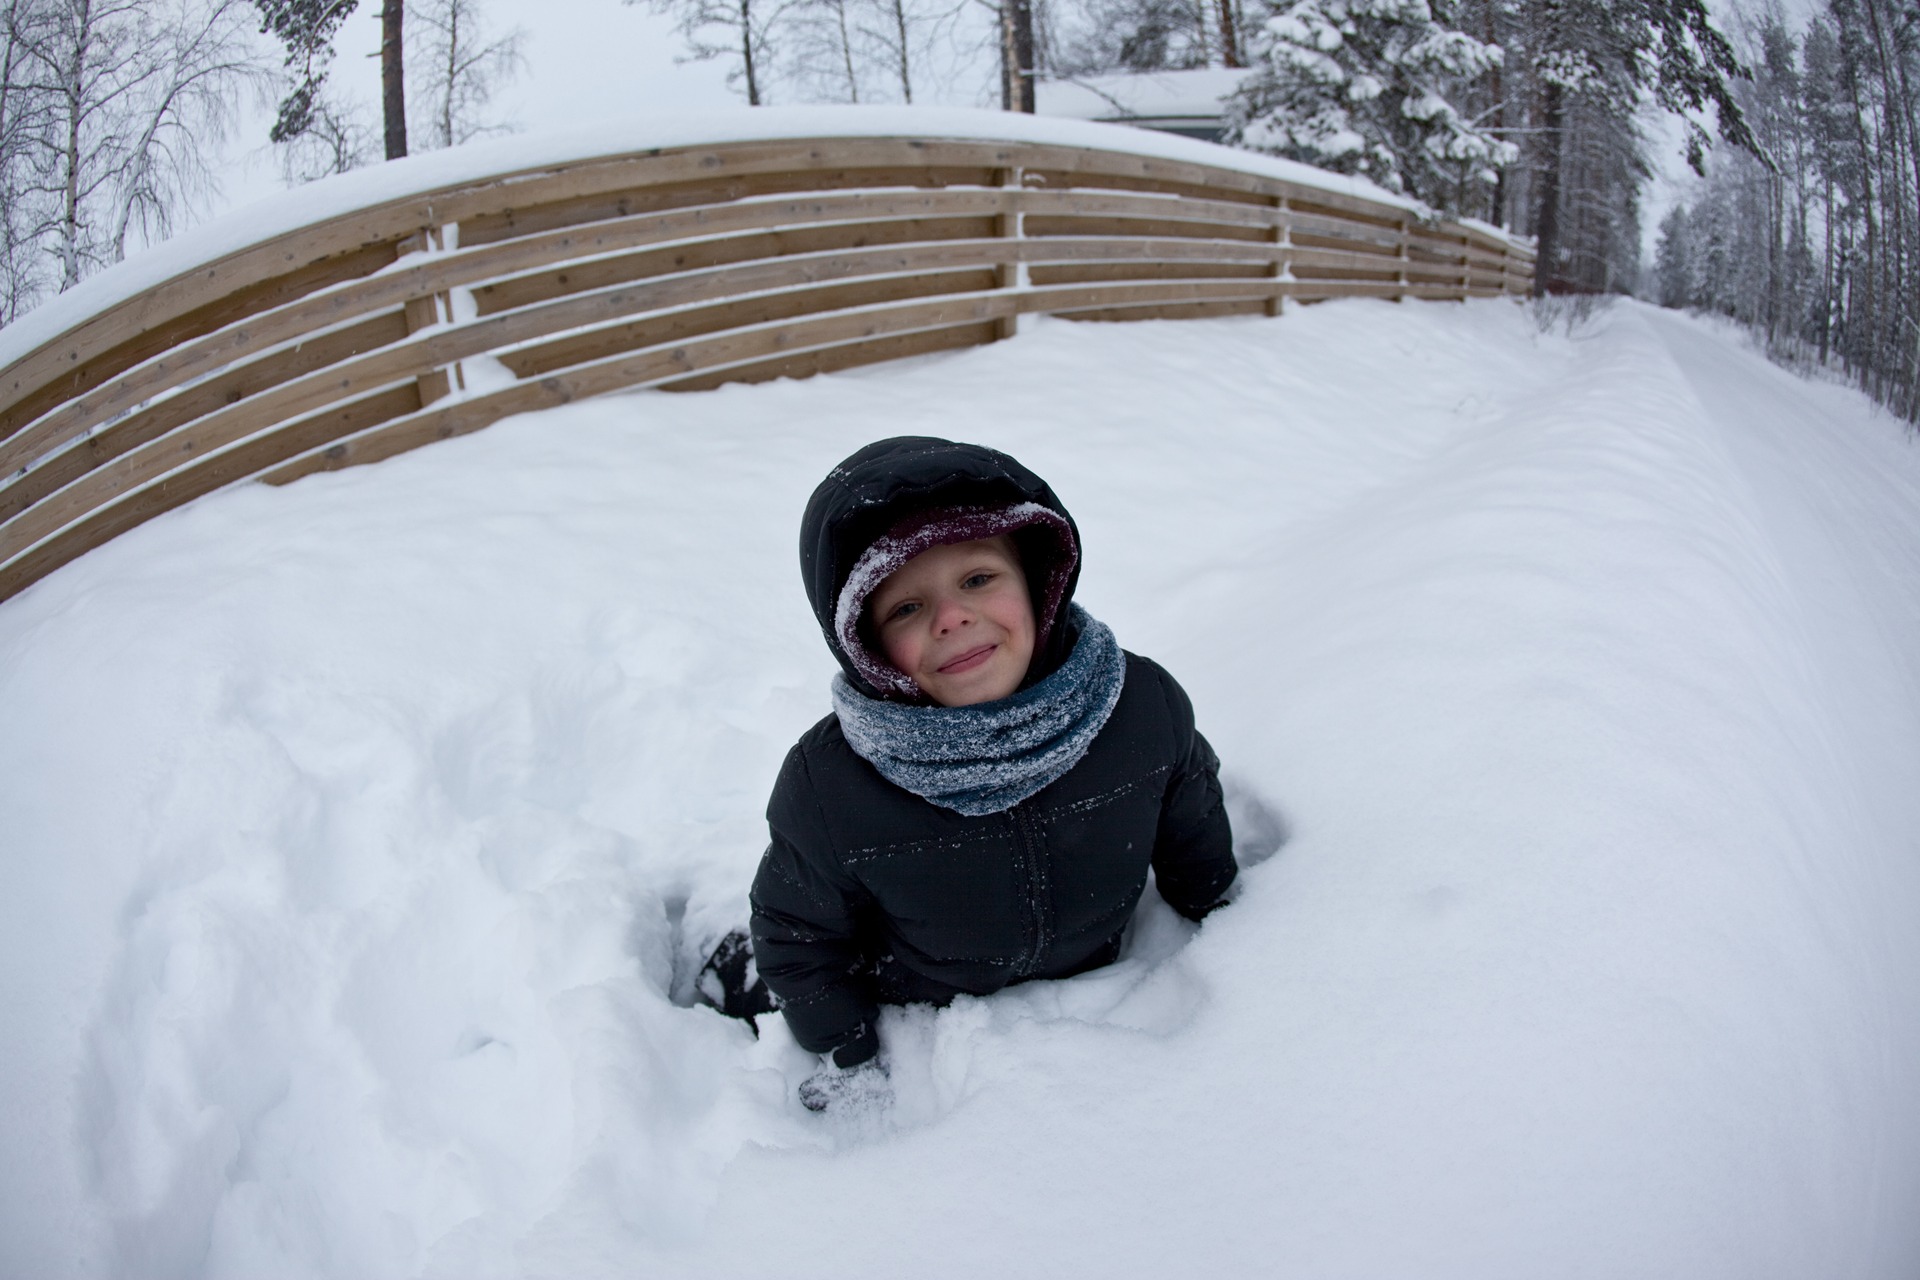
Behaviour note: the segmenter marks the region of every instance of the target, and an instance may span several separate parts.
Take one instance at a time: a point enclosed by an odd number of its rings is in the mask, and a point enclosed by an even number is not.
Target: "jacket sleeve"
[[[1218,778],[1219,761],[1211,747],[1195,727],[1192,706],[1182,687],[1163,671],[1158,671],[1173,723],[1176,763],[1163,801],[1152,860],[1159,894],[1181,915],[1196,921],[1221,904],[1238,871],[1232,850],[1232,835]]]
[[[864,958],[857,941],[858,922],[867,906],[865,891],[841,869],[828,835],[802,749],[797,745],[788,755],[767,808],[771,837],[751,890],[753,948],[758,973],[782,1003],[782,1012],[797,1042],[810,1052],[833,1053],[838,1066],[852,1066],[871,1058],[878,1051],[877,1009],[858,972]]]

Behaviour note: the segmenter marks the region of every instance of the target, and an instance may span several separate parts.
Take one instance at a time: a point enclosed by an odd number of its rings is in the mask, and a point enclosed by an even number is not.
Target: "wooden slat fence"
[[[0,600],[152,516],[241,479],[283,483],[317,471],[371,462],[520,413],[626,387],[683,390],[836,369],[1005,338],[1023,313],[1110,320],[1276,313],[1283,301],[1353,296],[1449,299],[1528,292],[1533,260],[1527,248],[1476,228],[1415,223],[1403,209],[1233,169],[1089,148],[1014,142],[852,137],[691,147],[609,157],[510,174],[392,201],[245,248],[100,313],[0,371]]]

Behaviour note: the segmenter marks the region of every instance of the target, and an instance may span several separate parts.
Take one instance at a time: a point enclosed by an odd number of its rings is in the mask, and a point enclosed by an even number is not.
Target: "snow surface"
[[[904,137],[990,140],[1086,147],[1206,165],[1269,177],[1422,213],[1423,206],[1356,177],[1333,174],[1304,164],[1126,126],[974,109],[877,105],[713,109],[632,117],[572,130],[530,132],[409,156],[283,191],[198,226],[112,266],[0,329],[0,370],[97,314],[195,269],[279,236],[381,203],[490,177],[656,148],[703,146],[745,141],[840,137]]]
[[[610,398],[525,417],[372,467],[220,493],[129,533],[0,606],[0,807],[10,887],[0,899],[0,1273],[23,1276],[698,1276],[1909,1277],[1920,1271],[1920,1034],[1920,456],[1855,393],[1797,381],[1700,323],[1626,304],[1575,336],[1539,334],[1516,304],[1457,306],[1342,302],[1260,319],[1100,326],[1049,322],[993,347],[799,382]],[[887,1019],[897,1103],[881,1116],[816,1118],[793,1095],[812,1064],[774,1023],[765,1035],[680,1003],[699,945],[742,916],[767,794],[786,746],[827,708],[829,661],[797,582],[793,532],[816,478],[855,445],[894,432],[934,432],[1006,447],[1051,480],[1086,532],[1082,603],[1182,679],[1228,769],[1243,852],[1257,858],[1239,901],[1195,931],[1150,899],[1114,969]]]

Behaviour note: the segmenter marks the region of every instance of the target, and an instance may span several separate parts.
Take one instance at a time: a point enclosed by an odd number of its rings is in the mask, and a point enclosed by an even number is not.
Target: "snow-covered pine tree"
[[[1566,238],[1569,216],[1584,205],[1569,184],[1571,161],[1596,138],[1626,159],[1640,150],[1636,118],[1649,100],[1681,121],[1688,161],[1701,172],[1711,140],[1699,118],[1711,106],[1721,138],[1753,152],[1758,148],[1729,85],[1747,74],[1726,38],[1714,27],[1703,0],[1522,0],[1519,12],[1532,107],[1528,119],[1537,143],[1529,149],[1531,215],[1526,222],[1539,241],[1535,290],[1593,291],[1607,286],[1593,270],[1591,247]],[[1616,185],[1615,191],[1637,190],[1636,162],[1614,165],[1627,186]]]
[[[262,21],[262,32],[273,36],[285,47],[285,67],[293,83],[279,106],[276,120],[270,132],[271,142],[282,143],[298,137],[313,124],[333,54],[332,42],[339,28],[355,9],[359,0],[254,0]]]
[[[1920,423],[1920,214],[1920,110],[1905,86],[1920,78],[1920,45],[1877,40],[1874,31],[1895,31],[1896,9],[1880,0],[1830,0],[1825,12],[1812,17],[1798,33],[1777,13],[1740,23],[1741,55],[1755,73],[1730,87],[1762,155],[1733,147],[1714,154],[1692,199],[1665,221],[1657,259],[1661,302],[1719,313],[1751,327],[1773,357],[1796,367],[1822,366],[1846,373],[1897,413]]]
[[[1672,308],[1684,308],[1690,305],[1692,296],[1691,278],[1693,251],[1687,206],[1677,203],[1661,221],[1654,263],[1654,293],[1660,305]]]
[[[1251,38],[1253,73],[1229,103],[1229,141],[1245,148],[1277,154],[1340,172],[1363,174],[1391,190],[1406,192],[1438,208],[1459,211],[1466,193],[1491,185],[1499,168],[1511,162],[1516,150],[1465,116],[1452,103],[1461,88],[1501,64],[1501,48],[1450,27],[1426,0],[1292,0],[1272,5],[1268,19]]]
[[[1051,16],[1063,20],[1064,38],[1058,48],[1058,71],[1074,76],[1195,69],[1218,63],[1231,68],[1244,65],[1240,0],[1216,0],[1212,3],[1198,3],[1194,0],[1080,0],[1063,15],[1056,9]]]

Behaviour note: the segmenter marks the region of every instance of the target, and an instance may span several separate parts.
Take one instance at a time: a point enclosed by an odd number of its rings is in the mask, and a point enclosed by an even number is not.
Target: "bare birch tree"
[[[47,228],[44,201],[35,199],[34,188],[43,151],[39,141],[52,132],[52,96],[33,89],[29,51],[36,38],[35,27],[47,17],[42,10],[21,0],[7,0],[0,29],[0,324],[6,324],[35,302],[47,286],[47,261],[37,244]]]
[[[126,162],[116,184],[111,247],[114,261],[126,256],[130,233],[137,230],[144,241],[169,236],[190,200],[216,187],[209,161],[230,133],[239,89],[263,83],[265,70],[249,36],[250,16],[245,0],[150,0],[142,6],[147,23],[147,53],[155,68],[144,95],[131,103],[125,118],[138,132],[120,139]]]
[[[290,185],[305,183],[373,164],[382,159],[382,141],[377,131],[373,112],[366,105],[338,97],[331,87],[324,85],[308,104],[306,121],[300,133],[276,145],[282,177]]]
[[[31,257],[51,256],[50,285],[65,291],[94,270],[124,256],[134,238],[153,239],[170,233],[178,218],[213,189],[207,156],[231,124],[233,104],[265,74],[250,39],[251,10],[245,0],[15,0],[8,10],[6,115],[19,130],[7,142],[9,224],[5,278],[17,285],[38,279]],[[16,313],[26,300],[17,288],[9,305]]]
[[[913,80],[916,38],[915,29],[919,24],[909,19],[909,0],[879,0],[881,20],[875,27],[877,45],[884,61],[900,88],[902,101],[907,104],[913,103]]]
[[[644,0],[655,11],[674,17],[693,60],[720,59],[729,60],[728,83],[743,87],[749,106],[767,104],[773,80],[773,58],[776,44],[800,6],[802,0]]]
[[[525,68],[523,29],[515,28],[495,37],[486,29],[479,0],[412,0],[407,12],[414,120],[422,147],[429,149],[456,146],[480,137],[510,131],[510,124],[487,118],[486,111],[497,91]]]

